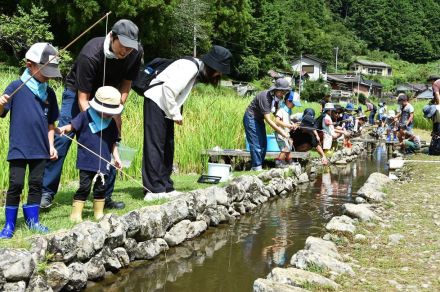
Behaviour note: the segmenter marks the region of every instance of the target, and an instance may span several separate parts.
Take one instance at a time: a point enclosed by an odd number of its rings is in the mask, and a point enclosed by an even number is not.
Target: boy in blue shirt
[[[9,186],[6,198],[5,217],[6,221],[3,229],[0,233],[0,238],[12,238],[15,228],[20,198],[24,183],[26,168],[29,167],[29,188],[27,204],[23,205],[23,212],[26,224],[29,229],[43,233],[48,232],[48,228],[39,223],[39,207],[41,199],[42,178],[47,159],[57,160],[57,152],[54,147],[54,124],[58,117],[59,113],[56,96],[53,89],[49,87],[47,81],[51,78],[61,77],[58,65],[57,50],[48,43],[36,43],[26,52],[26,70],[19,79],[9,84],[4,93],[0,98],[0,116],[4,118],[10,110],[9,150],[7,158],[9,162]]]
[[[118,131],[116,123],[112,116],[121,114],[123,107],[121,103],[121,94],[117,89],[111,86],[104,86],[97,89],[95,96],[89,103],[90,108],[78,114],[71,122],[71,124],[57,128],[57,133],[63,135],[68,132],[75,131],[77,136],[77,140],[79,144],[77,155],[77,167],[80,172],[80,183],[79,188],[74,196],[73,207],[70,219],[74,222],[82,222],[82,211],[86,200],[91,190],[93,183],[94,209],[94,216],[96,220],[102,219],[105,200],[105,181],[109,182],[108,178],[110,167],[113,167],[106,162],[111,160],[111,154],[114,158],[114,167],[119,169],[122,165],[116,144],[118,140]],[[90,152],[90,150],[102,157],[102,159]]]

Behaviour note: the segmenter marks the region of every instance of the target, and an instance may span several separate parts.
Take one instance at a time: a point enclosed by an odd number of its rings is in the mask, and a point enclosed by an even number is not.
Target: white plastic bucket
[[[120,158],[122,163],[122,167],[125,168],[129,168],[133,160],[137,150],[121,144],[118,145],[118,150]]]
[[[231,169],[231,165],[227,164],[215,163],[208,163],[208,175],[211,176],[216,176],[221,177],[221,180],[219,181],[223,182],[229,179]]]
[[[389,169],[397,169],[402,168],[404,164],[404,160],[402,159],[390,159],[389,162]]]

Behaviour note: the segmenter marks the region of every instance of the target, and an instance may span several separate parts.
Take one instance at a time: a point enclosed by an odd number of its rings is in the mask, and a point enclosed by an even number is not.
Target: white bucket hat
[[[89,103],[92,108],[99,112],[112,115],[117,115],[121,113],[123,109],[123,105],[121,103],[121,95],[119,91],[115,88],[111,86],[102,86],[96,91],[95,96]]]
[[[334,104],[332,103],[326,103],[324,106],[324,111],[331,110],[335,110]]]

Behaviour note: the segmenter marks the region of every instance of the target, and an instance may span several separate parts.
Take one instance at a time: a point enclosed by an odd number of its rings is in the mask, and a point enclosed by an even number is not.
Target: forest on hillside
[[[37,0],[0,0],[0,61],[17,62],[32,42],[45,39],[62,48],[108,11],[112,11],[109,21],[109,27],[119,18],[129,18],[139,26],[146,60],[156,57],[173,57],[192,54],[195,40],[198,55],[206,52],[213,43],[229,47],[234,56],[234,66],[233,77],[243,80],[251,80],[261,77],[271,68],[288,70],[290,61],[301,54],[312,54],[327,61],[331,70],[335,60],[335,48],[338,48],[338,60],[342,66],[351,61],[354,56],[367,55],[373,51],[384,51],[396,58],[415,63],[424,63],[439,59],[440,49],[440,35],[435,33],[435,16],[440,15],[440,2],[432,0],[253,0]],[[87,40],[95,36],[103,36],[105,31],[105,20],[69,49],[75,55]]]

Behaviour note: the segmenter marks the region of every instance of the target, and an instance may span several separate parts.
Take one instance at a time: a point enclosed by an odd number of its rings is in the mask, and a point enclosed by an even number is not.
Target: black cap
[[[138,50],[138,38],[139,30],[137,26],[131,21],[126,19],[122,19],[118,21],[117,21],[112,28],[112,32],[116,34],[117,35],[119,40],[124,47],[132,48],[136,50]]]
[[[206,54],[201,57],[201,59],[205,65],[206,65],[217,71],[222,73],[223,74],[229,74],[230,72],[230,65],[232,57],[232,55],[230,51],[222,46],[214,45],[212,49]]]
[[[314,118],[312,116],[308,115],[304,115],[301,121],[300,126],[300,127],[304,127],[314,129],[316,129],[315,122]]]

